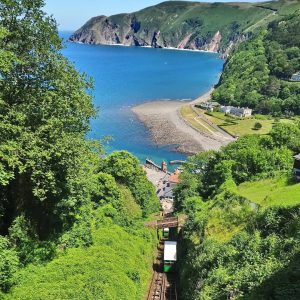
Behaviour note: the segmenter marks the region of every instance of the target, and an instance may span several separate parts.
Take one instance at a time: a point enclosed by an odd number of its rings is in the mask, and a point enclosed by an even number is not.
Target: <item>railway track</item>
[[[150,288],[148,293],[147,300],[178,300],[177,296],[176,281],[176,277],[174,273],[169,273],[167,274],[163,272],[163,259],[164,243],[163,239],[158,246],[158,254],[153,269],[153,274]]]

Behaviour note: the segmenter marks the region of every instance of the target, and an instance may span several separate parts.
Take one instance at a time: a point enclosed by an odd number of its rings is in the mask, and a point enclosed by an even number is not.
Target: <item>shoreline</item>
[[[183,51],[199,53],[205,53],[216,54],[220,54],[219,52],[215,51],[204,50],[198,49],[182,49],[174,47],[167,47],[155,48],[151,46],[142,46],[126,45],[121,43],[117,44],[90,44],[78,41],[72,41],[69,39],[68,38],[68,42],[82,45],[86,45],[103,46],[123,47],[129,47],[140,48],[153,49],[170,50],[179,51]]]
[[[211,88],[209,91],[191,101],[174,100],[168,101],[159,101],[147,102],[139,105],[132,108],[132,110],[138,118],[147,128],[150,132],[153,142],[158,145],[165,145],[174,146],[174,150],[188,155],[192,155],[203,151],[218,150],[223,146],[231,142],[233,139],[217,134],[207,134],[196,129],[183,118],[180,111],[182,107],[188,105],[193,106],[197,103],[209,101],[210,97],[215,88]]]

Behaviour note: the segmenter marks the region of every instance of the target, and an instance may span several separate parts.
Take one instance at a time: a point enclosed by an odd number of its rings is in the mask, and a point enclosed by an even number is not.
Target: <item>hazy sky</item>
[[[101,15],[110,15],[118,13],[127,12],[132,12],[144,8],[148,6],[154,5],[164,1],[154,0],[87,0],[45,0],[46,4],[46,8],[47,13],[54,15],[59,24],[61,30],[73,30],[77,29],[82,25],[90,18],[94,16]],[[219,0],[215,2],[231,2],[234,0]],[[204,0],[201,2],[214,2],[214,0]],[[243,1],[235,0],[235,2],[241,2]],[[255,0],[251,1],[254,2]]]

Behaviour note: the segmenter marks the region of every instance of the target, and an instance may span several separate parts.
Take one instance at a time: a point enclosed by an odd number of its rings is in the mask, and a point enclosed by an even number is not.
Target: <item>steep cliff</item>
[[[274,3],[266,3],[255,4],[243,3],[212,3],[214,4],[194,2],[172,1],[164,2],[155,6],[149,7],[135,13],[114,15],[109,17],[101,16],[93,18],[71,36],[70,41],[94,44],[120,44],[134,46],[149,46],[158,48],[171,47],[181,49],[187,49],[202,50],[225,53],[237,42],[244,39],[257,29],[267,24],[279,16],[279,12],[283,12],[288,7],[293,7],[297,1],[281,0]]]

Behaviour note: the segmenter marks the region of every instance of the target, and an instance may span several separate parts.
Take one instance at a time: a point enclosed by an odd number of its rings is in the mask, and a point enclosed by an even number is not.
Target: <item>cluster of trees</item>
[[[124,279],[122,289],[135,285],[136,296],[131,299],[138,299],[144,283],[146,270],[150,265],[144,261],[146,256],[151,257],[152,249],[155,239],[145,231],[141,230],[143,218],[158,210],[159,204],[153,187],[148,181],[136,158],[126,152],[115,153],[104,159],[100,143],[86,140],[85,136],[89,129],[89,120],[96,114],[89,91],[92,87],[91,80],[84,75],[78,73],[70,62],[61,55],[62,44],[57,32],[56,21],[42,11],[44,0],[14,0],[0,2],[0,292],[8,292],[15,283],[18,270],[24,275],[16,296],[5,295],[10,299],[25,299],[25,295],[28,291],[27,299],[34,299],[34,290],[29,291],[27,284],[36,279],[27,268],[31,268],[42,277],[48,272],[47,282],[57,285],[58,281],[75,274],[79,276],[84,269],[75,264],[84,257],[84,251],[88,251],[90,260],[82,260],[82,264],[87,263],[85,270],[88,274],[82,280],[81,284],[71,279],[67,282],[70,286],[65,295],[54,294],[50,296],[52,288],[51,284],[43,286],[43,294],[48,299],[73,299],[79,286],[91,294],[89,300],[93,298],[92,289],[98,285],[97,300],[101,294],[99,291],[107,281],[107,289],[113,290],[119,274]],[[133,254],[141,260],[136,266],[141,268],[142,275],[133,269],[133,263],[122,271],[119,266],[121,257],[130,262],[124,256],[136,240],[137,244]],[[97,274],[113,252],[116,263],[112,263],[115,271],[108,277],[109,270],[104,274]],[[103,257],[99,262],[99,269],[87,270],[99,256]],[[113,244],[114,231],[126,237]],[[55,259],[53,263],[45,268],[39,265]],[[104,293],[102,299],[125,298],[110,296]],[[62,272],[55,277],[54,271],[57,266]],[[56,293],[62,293],[65,288],[62,284]],[[69,248],[79,248],[69,252]],[[110,243],[118,249],[113,250]],[[37,267],[28,267],[31,263]],[[66,251],[66,256],[59,256]],[[102,231],[106,237],[102,239]],[[82,247],[92,247],[87,250]]]
[[[180,208],[187,197],[198,195],[207,198],[213,198],[221,190],[223,185],[232,180],[236,184],[240,184],[246,181],[258,180],[273,177],[284,172],[291,172],[293,164],[293,154],[300,153],[300,130],[299,126],[294,124],[278,123],[272,130],[269,135],[255,135],[245,136],[223,148],[222,151],[216,152],[212,151],[208,152],[200,153],[190,158],[188,163],[185,168],[186,172],[182,176],[182,184],[176,189],[177,197],[176,205]]]
[[[300,152],[300,129],[297,125],[278,123],[267,137],[256,135],[242,137],[237,141],[228,145],[218,152],[209,152],[201,153],[191,158],[186,166],[182,175],[182,182],[176,190],[176,207],[177,211],[186,213],[189,217],[183,232],[183,238],[180,256],[185,257],[180,263],[180,277],[184,299],[297,299],[300,295],[300,290],[294,288],[300,279],[293,277],[294,268],[299,267],[299,259],[297,255],[300,249],[299,228],[300,206],[288,208],[273,207],[262,210],[259,206],[240,196],[237,192],[237,185],[243,182],[260,180],[265,178],[281,176],[289,177],[292,171],[294,154]],[[289,275],[282,283],[282,274]],[[297,263],[296,267],[289,264],[292,260]]]
[[[204,203],[197,199],[198,209],[189,221],[188,228],[184,233],[185,248],[180,250],[182,255],[186,255],[186,260],[181,262],[180,267],[182,271],[180,278],[183,286],[183,299],[291,299],[298,299],[300,294],[298,272],[300,264],[298,256],[300,248],[299,235],[299,228],[300,206],[289,208],[270,208],[265,211],[254,214],[245,214],[248,218],[246,227],[238,230],[236,234],[227,241],[221,242],[215,238],[205,236],[211,216]],[[239,209],[242,213],[246,210],[245,205],[233,206],[233,195],[228,196],[222,202],[214,203],[214,209],[218,208],[221,212],[220,216],[229,217],[228,210]],[[236,220],[228,218],[227,223],[236,222]],[[195,242],[195,234],[199,238]]]
[[[213,96],[216,101],[237,106],[247,106],[252,108],[261,113],[268,114],[276,115],[274,116],[300,114],[300,84],[297,82],[290,82],[292,75],[300,70],[300,43],[298,31],[300,24],[300,13],[297,12],[281,20],[270,23],[267,30],[262,31],[249,40],[242,43],[231,55],[226,64],[219,84]]]

